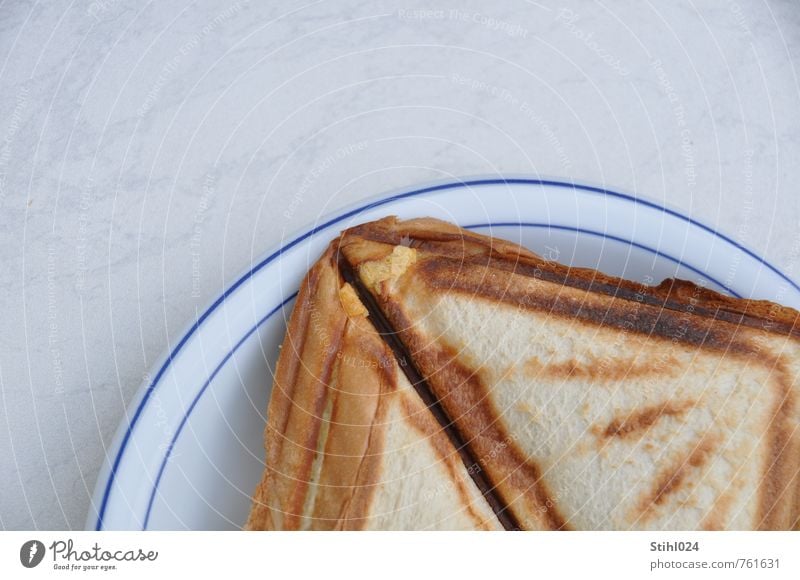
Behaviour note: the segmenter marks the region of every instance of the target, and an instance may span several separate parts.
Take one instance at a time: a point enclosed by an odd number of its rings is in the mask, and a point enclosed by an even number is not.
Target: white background
[[[9,2],[0,6],[0,517],[0,528],[81,528],[98,470],[127,402],[164,347],[237,274],[284,236],[332,209],[382,191],[435,179],[478,174],[528,173],[587,181],[645,195],[725,231],[798,279],[800,82],[793,64],[800,54],[800,9],[794,1],[638,2],[313,2],[144,2],[97,0],[93,2]]]

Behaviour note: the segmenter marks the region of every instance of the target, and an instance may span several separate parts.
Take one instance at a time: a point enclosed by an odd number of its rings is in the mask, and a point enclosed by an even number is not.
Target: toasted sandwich
[[[548,261],[515,244],[469,232],[438,220],[388,218],[348,229],[332,245],[304,284],[281,354],[267,425],[267,466],[248,527],[277,529],[378,527],[396,529],[448,528],[549,530],[554,529],[793,529],[800,519],[800,313],[770,302],[733,299],[685,281],[669,279],[654,287]],[[408,419],[388,422],[400,430],[375,452],[345,431],[339,414],[355,413],[361,430],[386,423],[385,415],[364,409],[367,400],[395,410],[392,417],[427,416],[428,430],[410,428]],[[334,349],[309,336],[307,318],[316,303],[330,308],[325,328],[345,328]],[[357,378],[335,355],[357,339],[371,348],[351,347],[361,355],[390,362]],[[381,464],[358,513],[350,513],[353,498],[366,495],[355,455]],[[469,493],[436,493],[423,503],[405,502],[404,498],[457,483]],[[324,268],[333,282],[327,292],[315,281]],[[413,457],[413,477],[401,477]],[[383,506],[405,506],[393,514]]]

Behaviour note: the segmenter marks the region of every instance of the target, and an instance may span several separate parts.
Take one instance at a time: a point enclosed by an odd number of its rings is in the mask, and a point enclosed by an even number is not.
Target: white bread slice
[[[800,406],[798,400],[800,353],[798,312],[771,303],[732,299],[681,281],[668,281],[655,288],[549,262],[513,244],[473,234],[449,224],[427,219],[402,222],[389,218],[351,229],[342,235],[341,251],[399,335],[412,360],[468,445],[501,499],[522,529],[792,529],[800,518]]]
[[[501,529],[500,523],[467,472],[463,460],[399,368],[397,362],[366,317],[366,311],[337,270],[333,244],[310,271],[301,288],[279,358],[265,431],[266,461],[264,476],[255,492],[252,510],[245,528],[252,530],[444,529],[448,530]]]

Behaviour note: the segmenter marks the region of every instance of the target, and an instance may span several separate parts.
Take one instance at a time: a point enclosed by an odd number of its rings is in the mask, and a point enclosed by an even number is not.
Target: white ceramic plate
[[[765,298],[800,309],[800,287],[772,266],[731,239],[675,211],[638,197],[591,186],[529,178],[476,179],[436,184],[385,195],[322,220],[266,255],[232,284],[174,344],[139,391],[119,429],[97,484],[87,526],[91,529],[238,529],[246,520],[252,492],[263,471],[262,435],[274,364],[299,282],[327,243],[346,227],[388,215],[404,217],[432,216],[513,241],[566,264],[589,267],[641,282],[675,275],[737,296]]]

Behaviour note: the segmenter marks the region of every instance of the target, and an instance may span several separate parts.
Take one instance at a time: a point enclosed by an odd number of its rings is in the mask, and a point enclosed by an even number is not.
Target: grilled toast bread
[[[546,260],[514,244],[474,234],[430,218],[400,222],[392,218],[350,229],[343,235],[340,250],[397,334],[434,395],[480,461],[501,502],[523,529],[790,529],[797,525],[800,508],[800,384],[800,326],[797,311],[767,302],[733,299],[684,281],[667,280],[655,288]]]
[[[669,279],[654,287],[548,261],[516,244],[469,232],[454,225],[428,218],[402,221],[392,217],[347,229],[331,245],[303,282],[280,355],[265,433],[267,464],[246,528],[252,529],[793,529],[800,519],[800,313],[770,302],[734,299],[685,281]]]

